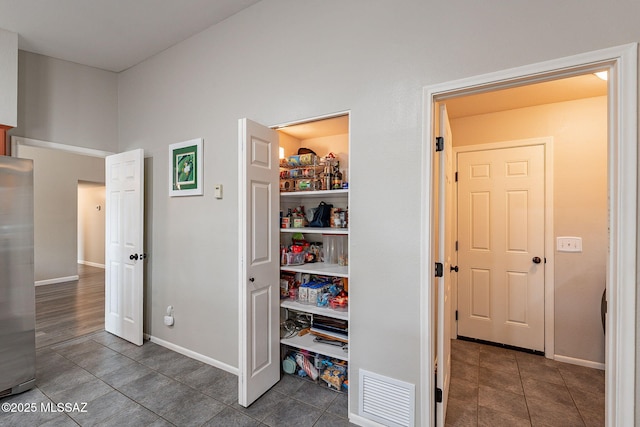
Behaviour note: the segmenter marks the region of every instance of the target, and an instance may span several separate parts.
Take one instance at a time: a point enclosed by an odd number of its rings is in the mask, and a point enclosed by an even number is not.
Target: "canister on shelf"
[[[332,177],[331,170],[330,166],[326,166],[324,171],[323,174],[323,184],[322,189],[325,190],[330,190],[332,185]]]
[[[347,236],[340,235],[336,237],[336,256],[338,265],[343,266],[348,266],[348,241]]]
[[[295,190],[295,180],[291,179],[283,179],[285,180],[280,180],[280,191],[285,192],[291,191]]]
[[[342,173],[338,170],[332,177],[332,185],[331,189],[335,190],[340,189],[342,189]]]
[[[330,214],[330,227],[335,228],[340,228],[344,227],[343,223],[344,215],[340,213],[342,213],[342,209],[338,208],[332,208]]]
[[[323,234],[323,251],[324,257],[323,259],[325,264],[337,264],[336,240],[334,235]]]

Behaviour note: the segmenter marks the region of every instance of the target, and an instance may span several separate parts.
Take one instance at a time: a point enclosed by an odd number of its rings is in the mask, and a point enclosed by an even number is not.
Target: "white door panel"
[[[105,330],[138,345],[142,345],[143,339],[143,245],[144,151],[139,149],[106,157],[106,215],[105,230],[106,240],[105,263]]]
[[[437,295],[438,307],[437,356],[438,360],[437,373],[437,387],[442,390],[442,403],[436,406],[438,425],[444,425],[448,401],[448,392],[450,381],[451,359],[451,295],[452,281],[455,280],[451,268],[455,262],[453,247],[454,234],[453,209],[453,151],[451,130],[445,106],[440,107],[440,131],[444,139],[444,150],[439,153],[438,163],[439,162],[437,183],[438,187],[438,231],[439,235],[437,249],[438,259],[443,261],[444,267],[444,277],[437,280],[438,286]]]
[[[280,377],[279,342],[279,216],[279,186],[278,137],[275,131],[243,118],[239,123],[240,162],[239,193],[241,219],[240,224],[240,324],[241,330],[239,356],[239,403],[247,407],[276,383]]]
[[[491,297],[490,284],[490,271],[486,270],[471,268],[470,271],[470,282],[471,290],[470,288],[471,300],[470,315],[475,318],[486,319],[490,319],[490,301]]]
[[[459,244],[458,309],[458,335],[540,351],[544,351],[544,244],[544,147],[539,145],[458,153],[458,240]],[[540,257],[540,265],[533,262],[534,257]]]

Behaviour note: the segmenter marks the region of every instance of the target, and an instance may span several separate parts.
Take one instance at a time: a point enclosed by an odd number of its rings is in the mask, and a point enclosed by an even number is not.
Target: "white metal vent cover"
[[[359,415],[387,426],[398,427],[414,427],[415,399],[415,385],[360,369],[359,374]]]

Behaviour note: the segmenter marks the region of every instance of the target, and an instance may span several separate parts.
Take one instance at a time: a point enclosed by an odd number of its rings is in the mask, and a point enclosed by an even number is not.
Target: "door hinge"
[[[456,310],[455,313],[455,320],[458,321],[458,310]]]
[[[443,399],[443,392],[441,388],[436,387],[435,392],[435,402],[438,403],[442,403]]]
[[[458,172],[456,171],[454,175],[455,182],[458,182]]]
[[[443,277],[443,264],[438,262],[436,262],[435,265],[435,277]]]
[[[439,152],[444,150],[444,138],[440,136],[441,137],[436,137],[436,152]]]
[[[458,251],[458,241],[455,241],[455,251]]]

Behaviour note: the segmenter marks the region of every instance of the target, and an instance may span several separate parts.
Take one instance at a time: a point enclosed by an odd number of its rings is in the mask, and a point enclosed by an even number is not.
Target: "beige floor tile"
[[[496,369],[491,369],[483,367],[479,367],[479,385],[491,387],[498,390],[509,391],[507,392],[523,395],[524,393],[518,371],[514,372],[502,370],[496,365]]]
[[[455,399],[469,403],[471,405],[477,405],[478,399],[478,384],[473,382],[467,381],[461,378],[451,378],[449,389],[449,398],[455,398]]]
[[[531,422],[533,426],[557,427],[565,427],[584,426],[584,423],[577,409],[574,405],[567,405],[549,400],[544,400],[528,397],[527,402],[531,418]]]
[[[571,390],[578,390],[595,394],[604,394],[605,390],[604,379],[604,371],[575,365],[564,364],[559,367],[559,370],[567,386]]]
[[[523,427],[532,426],[528,418],[521,418],[502,412],[496,411],[486,407],[478,407],[478,426],[487,427],[509,426],[510,427]]]
[[[457,360],[469,364],[478,366],[479,362],[479,356],[481,345],[473,342],[465,341],[455,339],[451,341],[451,356],[453,360]]]
[[[512,415],[519,418],[528,418],[529,414],[524,395],[518,394],[503,390],[496,389],[488,386],[480,385],[478,392],[478,407],[485,407],[500,412]]]
[[[596,393],[598,394],[577,390],[571,390],[570,392],[581,416],[582,416],[583,420],[587,426],[601,426],[605,425],[605,398],[604,394]]]
[[[565,381],[557,368],[544,365],[545,364],[519,364],[519,371],[522,378],[530,378],[555,384],[565,385]]]
[[[533,354],[461,340],[452,340],[452,365],[448,412],[446,425],[479,426],[572,426],[604,426],[604,371],[563,363]]]
[[[470,382],[478,383],[479,365],[473,365],[453,359],[452,358],[451,367],[451,377],[464,379]]]
[[[478,412],[477,405],[471,405],[467,402],[461,401],[451,397],[448,401],[447,413],[445,419],[445,426],[458,427],[473,427],[478,425]]]
[[[534,398],[542,400],[548,400],[568,405],[574,405],[574,402],[567,388],[564,384],[557,384],[540,381],[530,378],[524,378],[522,381],[524,392],[527,400],[530,398]]]

